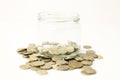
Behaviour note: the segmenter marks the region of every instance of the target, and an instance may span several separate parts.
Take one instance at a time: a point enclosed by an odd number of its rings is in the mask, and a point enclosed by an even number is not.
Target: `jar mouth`
[[[51,12],[40,12],[38,15],[38,19],[39,21],[50,22],[79,22],[80,18],[79,14],[77,13],[71,13],[67,14],[69,13],[65,13]]]

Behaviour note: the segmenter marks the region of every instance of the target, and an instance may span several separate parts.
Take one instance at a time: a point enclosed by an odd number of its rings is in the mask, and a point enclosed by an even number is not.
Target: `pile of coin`
[[[78,50],[80,50],[80,47],[74,42],[69,42],[66,44],[60,44],[56,42],[45,42],[41,44],[42,45],[37,46],[34,44],[29,44],[27,48],[21,48],[16,51],[24,57],[24,58],[28,59],[28,62],[27,62],[23,65],[20,66],[20,68],[26,70],[26,69],[30,69],[37,72],[39,74],[43,75],[48,74],[47,70],[53,69],[63,71],[65,71],[77,69],[82,69],[81,73],[88,75],[95,74],[96,72],[96,70],[91,67],[90,66],[94,63],[92,62],[96,59],[102,59],[102,56],[98,55],[97,55],[95,51],[91,49],[92,47],[88,45],[84,45],[83,48],[87,50],[86,51],[85,53],[82,53]]]

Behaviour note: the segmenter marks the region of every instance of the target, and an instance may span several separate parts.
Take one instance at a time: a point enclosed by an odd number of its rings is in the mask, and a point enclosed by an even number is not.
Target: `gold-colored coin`
[[[53,56],[52,59],[54,61],[61,60],[63,59],[59,56]]]
[[[45,75],[48,74],[47,70],[38,70],[37,73],[41,75]]]
[[[45,62],[43,61],[34,61],[36,62],[31,62],[31,66],[40,66],[45,64]]]
[[[27,48],[27,52],[32,54],[33,53],[37,53],[38,51],[38,50],[35,44],[29,44],[29,46]]]
[[[89,45],[84,45],[83,48],[87,49],[91,49],[92,47]]]
[[[40,70],[40,67],[31,66],[33,67],[29,68],[34,71],[36,71]]]
[[[26,64],[25,65],[21,65],[20,68],[24,70],[30,69],[31,66]]]
[[[56,63],[56,65],[68,64],[68,62],[64,60],[57,60]]]
[[[69,70],[69,66],[67,65],[59,65],[55,67],[57,67],[57,71],[58,70],[64,71]]]
[[[52,64],[51,63],[47,63],[39,68],[42,68],[40,69],[47,70],[52,69]]]
[[[77,55],[74,59],[78,61],[80,61],[84,60],[82,57],[78,56]]]
[[[85,67],[87,68],[82,68],[84,69],[80,72],[86,75],[89,75],[96,74],[96,70],[90,67]]]
[[[73,68],[80,68],[84,65],[82,63],[75,60],[70,60],[68,63],[69,66]]]
[[[21,54],[27,53],[27,49],[25,48],[19,48],[18,50],[17,48],[17,52]]]
[[[86,66],[89,66],[93,64],[93,62],[92,61],[88,61],[84,60],[86,61],[81,61],[82,64]]]
[[[89,55],[86,55],[86,53],[83,57],[83,59],[87,60],[94,61],[94,57]]]

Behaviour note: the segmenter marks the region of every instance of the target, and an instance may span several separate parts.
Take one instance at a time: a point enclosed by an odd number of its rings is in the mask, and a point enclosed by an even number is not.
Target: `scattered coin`
[[[53,56],[52,59],[54,61],[61,60],[63,59],[59,56]]]
[[[21,48],[17,50],[18,53],[28,60],[29,61],[25,64],[20,66],[20,68],[26,70],[26,69],[30,69],[37,72],[39,74],[44,75],[49,73],[46,71],[52,69],[64,71],[72,70],[80,68],[82,68],[81,74],[82,73],[88,75],[94,74],[97,72],[91,67],[90,66],[94,63],[92,62],[96,59],[102,59],[103,57],[99,55],[98,56],[94,50],[88,50],[92,48],[92,47],[88,45],[84,45],[83,48],[87,49],[86,53],[83,53],[79,52],[79,47],[75,42],[69,41],[68,44],[62,44],[62,45],[55,42],[48,42],[44,43],[41,45],[37,46],[34,44],[28,44],[30,45],[26,48]]]
[[[87,49],[91,49],[92,47],[89,45],[84,45],[83,48]]]
[[[82,64],[86,66],[88,66],[92,65],[93,62],[91,61],[86,61],[88,60],[84,61],[81,61]]]
[[[52,60],[49,58],[43,58],[42,56],[41,61],[48,62]]]
[[[70,46],[66,46],[65,49],[66,49],[68,53],[74,52],[74,47],[69,45]]]
[[[24,70],[30,69],[31,66],[26,64],[25,65],[21,65],[20,68]]]
[[[35,44],[29,44],[29,46],[27,48],[27,52],[31,54],[32,53],[37,53],[38,51],[38,50]]]
[[[85,60],[80,56],[76,56],[74,59],[78,61],[80,61]]]
[[[33,55],[30,55],[28,59],[30,61],[34,61],[39,59],[35,56]]]
[[[90,49],[90,51],[88,51],[87,50],[86,55],[90,56],[94,58],[97,58],[98,56],[99,55],[95,54],[94,50],[93,53]]]
[[[57,67],[57,71],[58,70],[64,71],[69,70],[69,66],[67,65],[59,65],[55,67]]]
[[[94,59],[95,58],[89,55],[86,55],[86,53],[83,57],[83,59],[93,61]]]
[[[40,67],[31,66],[33,67],[29,68],[34,71],[36,71],[40,70]]]
[[[45,64],[45,62],[43,61],[34,61],[36,62],[31,62],[31,66],[40,66]]]
[[[82,63],[75,60],[70,60],[68,63],[69,66],[76,69],[76,68],[80,68],[84,65]]]
[[[68,62],[64,60],[57,60],[56,63],[58,65],[68,64]]]
[[[86,68],[82,68],[84,69],[80,72],[86,75],[89,75],[96,74],[96,70],[92,69],[94,68],[88,67],[84,67]]]
[[[38,70],[37,73],[41,75],[45,75],[48,74],[47,70]]]
[[[27,49],[25,48],[21,48],[17,49],[17,52],[21,54],[23,54],[27,52]]]

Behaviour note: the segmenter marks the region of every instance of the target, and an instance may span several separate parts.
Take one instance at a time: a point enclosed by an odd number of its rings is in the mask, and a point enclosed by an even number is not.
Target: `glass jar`
[[[46,43],[50,43],[50,42],[54,44],[58,43],[61,44],[66,44],[70,42],[72,42],[78,44],[79,44],[81,39],[80,40],[81,36],[81,27],[79,23],[80,18],[79,15],[80,14],[74,14],[68,13],[70,14],[64,13],[66,14],[58,13],[44,12],[40,12],[38,18],[39,22],[38,31],[38,42],[41,43],[45,44]]]
[[[79,14],[68,14],[54,13],[46,12],[48,13],[42,12],[40,13],[39,14],[39,18],[38,16],[39,21],[38,32],[38,41],[41,42],[46,41],[55,42],[66,43],[68,41],[73,41],[78,43],[80,42],[81,32],[81,30],[80,32],[81,28],[79,23],[80,17],[79,19]]]

